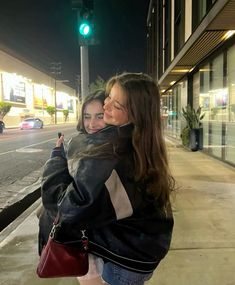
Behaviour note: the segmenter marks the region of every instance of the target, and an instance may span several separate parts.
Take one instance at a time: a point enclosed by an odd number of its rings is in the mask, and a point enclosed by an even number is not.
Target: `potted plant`
[[[184,108],[182,108],[182,114],[186,121],[186,127],[182,130],[181,137],[183,145],[189,147],[192,151],[196,151],[203,148],[203,130],[201,126],[202,126],[202,119],[204,118],[205,114],[201,114],[201,107],[200,107],[196,110],[189,105],[188,105]]]

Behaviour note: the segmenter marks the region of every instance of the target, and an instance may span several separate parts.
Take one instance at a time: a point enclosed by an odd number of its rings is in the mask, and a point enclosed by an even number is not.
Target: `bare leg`
[[[104,285],[108,283],[106,283],[103,281],[102,281],[101,277],[95,277],[95,278],[83,280],[79,280],[79,278],[77,278],[80,285]]]
[[[107,284],[102,280],[101,276],[103,269],[103,261],[102,259],[91,254],[88,255],[89,259],[89,270],[87,274],[83,276],[79,277],[77,277],[77,279],[80,285],[103,285]]]

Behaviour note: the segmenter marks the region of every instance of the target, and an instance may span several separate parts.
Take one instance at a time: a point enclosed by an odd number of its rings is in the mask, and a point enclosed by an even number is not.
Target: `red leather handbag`
[[[85,275],[88,271],[89,264],[88,263],[88,251],[87,253],[88,245],[88,239],[85,235],[84,231],[81,232],[83,233],[82,240],[82,247],[81,242],[77,242],[61,243],[54,239],[57,224],[54,224],[47,243],[45,247],[43,248],[39,263],[37,267],[37,275],[41,278],[65,277],[80,276]]]

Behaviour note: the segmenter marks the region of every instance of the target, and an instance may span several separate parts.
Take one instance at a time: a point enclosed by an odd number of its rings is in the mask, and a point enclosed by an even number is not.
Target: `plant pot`
[[[202,150],[203,148],[203,128],[198,128],[200,129],[191,129],[190,132],[190,139],[189,146],[192,151]]]

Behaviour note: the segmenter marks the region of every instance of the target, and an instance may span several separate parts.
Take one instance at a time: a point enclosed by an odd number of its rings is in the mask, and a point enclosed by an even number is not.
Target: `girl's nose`
[[[105,101],[107,102],[104,102],[104,107],[103,105],[104,110],[106,110],[110,109],[111,105],[109,101]]]
[[[96,122],[95,118],[91,118],[90,122],[90,126],[94,126]]]

